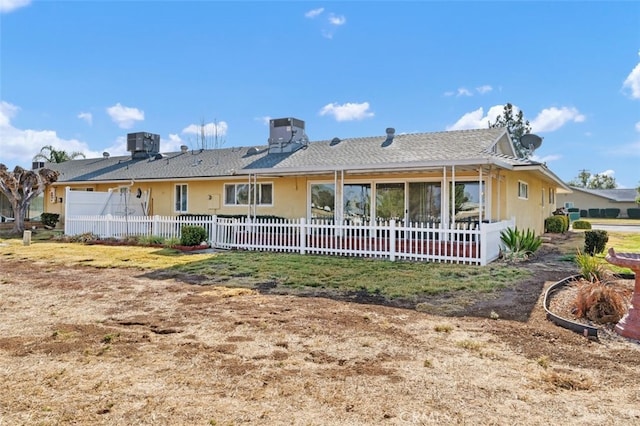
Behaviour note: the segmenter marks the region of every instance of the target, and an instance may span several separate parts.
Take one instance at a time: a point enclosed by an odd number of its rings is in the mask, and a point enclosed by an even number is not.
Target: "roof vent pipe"
[[[184,145],[182,145],[181,144],[180,149],[182,153],[186,153],[188,150],[188,146]]]
[[[395,128],[388,127],[390,128],[386,128],[386,132],[387,138],[392,139],[394,137],[395,133]]]

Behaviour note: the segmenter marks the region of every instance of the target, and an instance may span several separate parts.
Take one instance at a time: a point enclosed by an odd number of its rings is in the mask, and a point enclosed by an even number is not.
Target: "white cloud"
[[[88,123],[90,125],[92,125],[92,114],[88,112],[82,112],[78,114],[77,118],[81,119]]]
[[[144,121],[144,111],[135,108],[122,106],[119,102],[115,105],[107,108],[107,112],[111,118],[120,128],[127,129],[132,128],[136,121]]]
[[[270,120],[273,118],[270,116],[264,116],[260,117],[256,117],[255,120],[260,122],[263,124],[268,126],[270,124]]]
[[[615,171],[610,169],[606,170],[596,174],[602,175],[609,176],[613,177],[615,175]]]
[[[323,37],[329,39],[333,39],[334,36],[339,27],[345,25],[347,21],[345,15],[338,15],[332,12],[328,14],[326,20],[318,21],[322,27],[321,29],[321,33]],[[319,8],[308,11],[305,15],[305,17],[312,19],[317,17],[323,13],[325,9],[323,8]]]
[[[543,110],[531,121],[531,125],[532,131],[537,132],[554,131],[558,129],[568,122],[584,122],[586,118],[575,108],[562,107],[562,108],[551,107]]]
[[[169,140],[170,142],[179,144],[182,143],[182,140],[178,134],[169,134]]]
[[[559,154],[551,154],[541,157],[538,156],[534,154],[529,158],[534,161],[542,163],[547,163],[559,160],[563,157]]]
[[[321,32],[323,37],[329,39],[333,39],[334,33],[334,32],[329,30],[323,29]]]
[[[474,95],[474,92],[464,87],[460,87],[455,91],[448,91],[444,93],[444,96],[449,97],[454,95],[461,96],[465,96],[470,97]],[[491,92],[493,90],[492,86],[488,85],[483,85],[475,88],[475,92],[481,95]]]
[[[19,8],[27,6],[31,3],[31,0],[0,0],[0,13],[8,13],[13,11]]]
[[[0,102],[0,128],[10,126],[10,122],[12,118],[16,115],[20,108],[16,106],[4,101]]]
[[[446,130],[461,130],[468,129],[487,128],[490,122],[494,122],[499,115],[501,115],[504,109],[504,105],[491,106],[486,115],[484,115],[484,109],[481,107],[474,111],[464,114],[457,122],[450,126],[446,127]],[[514,112],[518,111],[517,107],[513,106]]]
[[[632,99],[640,99],[640,62],[631,72],[625,80],[623,84],[623,89],[628,89],[629,94]]]
[[[346,22],[346,17],[343,15],[336,15],[332,13],[332,14],[329,15],[328,20],[331,25],[337,26],[341,26],[345,24]]]
[[[347,103],[340,105],[336,103],[331,103],[324,106],[319,113],[321,116],[328,115],[332,115],[338,122],[347,121],[360,120],[374,116],[373,112],[369,111],[370,106],[368,102],[361,103]]]
[[[18,129],[11,124],[11,119],[15,117],[20,108],[7,102],[3,101],[0,104],[0,128],[2,132],[2,150],[0,153],[0,163],[3,163],[12,170],[15,165],[20,165],[25,168],[30,167],[33,156],[40,152],[43,146],[50,145],[57,149],[72,152],[76,151],[84,153],[87,158],[97,157],[102,154],[89,149],[87,144],[76,139],[65,139],[58,136],[55,130],[50,130]]]
[[[308,18],[312,19],[318,16],[324,12],[324,8],[320,7],[322,8],[312,9],[305,13],[305,17]]]
[[[611,146],[607,148],[607,154],[628,158],[631,157],[636,157],[640,158],[640,141],[632,142],[633,143],[624,144],[616,146]]]
[[[204,124],[204,129],[205,137],[215,137],[215,135],[222,137],[226,135],[228,129],[228,125],[225,121],[221,121],[216,123],[212,122]],[[188,134],[197,135],[201,135],[202,131],[202,124],[191,124],[183,129],[181,133]]]

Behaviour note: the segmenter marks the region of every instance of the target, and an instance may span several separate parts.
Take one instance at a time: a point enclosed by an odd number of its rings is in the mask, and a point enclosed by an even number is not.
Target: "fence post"
[[[391,261],[395,261],[396,259],[396,220],[392,218],[389,222],[389,260]]]
[[[111,214],[107,214],[105,222],[105,237],[109,238],[112,237],[111,232],[111,224],[112,216]]]
[[[488,238],[488,234],[487,230],[488,226],[487,224],[480,222],[480,243],[479,247],[480,251],[480,266],[487,266],[487,258]]]
[[[217,245],[217,235],[218,231],[217,226],[217,215],[212,215],[211,217],[210,232],[210,240],[211,247],[216,247]]]
[[[299,224],[299,240],[300,254],[306,254],[306,220],[305,218],[301,218]]]

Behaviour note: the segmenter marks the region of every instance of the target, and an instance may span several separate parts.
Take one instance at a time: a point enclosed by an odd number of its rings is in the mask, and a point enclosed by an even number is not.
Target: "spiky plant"
[[[542,241],[540,237],[535,235],[535,232],[529,229],[522,231],[516,227],[514,228],[508,228],[501,232],[501,240],[504,245],[506,250],[510,257],[517,258],[527,258],[540,248]]]

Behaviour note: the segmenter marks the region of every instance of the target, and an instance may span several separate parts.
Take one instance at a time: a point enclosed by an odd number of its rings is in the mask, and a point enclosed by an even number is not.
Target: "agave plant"
[[[542,243],[542,239],[538,236],[535,235],[535,232],[529,229],[522,231],[516,227],[514,228],[508,228],[501,232],[501,240],[505,247],[507,252],[514,258],[526,258],[538,250]]]

